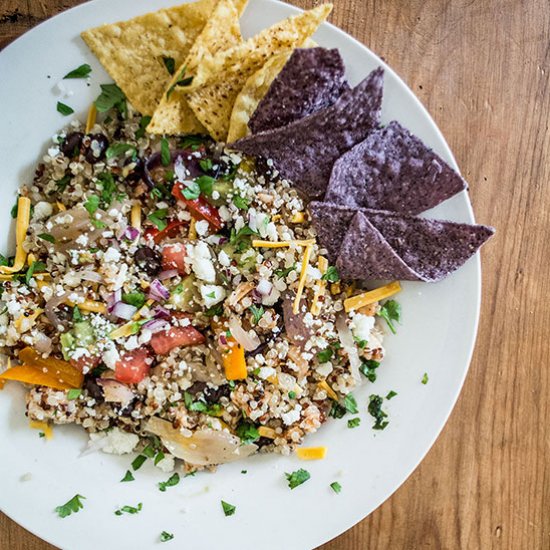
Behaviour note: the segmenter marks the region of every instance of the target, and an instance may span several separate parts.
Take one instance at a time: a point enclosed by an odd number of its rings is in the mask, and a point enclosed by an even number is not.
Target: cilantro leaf
[[[88,64],[83,64],[66,74],[62,79],[73,79],[84,78],[88,77],[92,70],[91,66]]]
[[[200,195],[201,190],[199,184],[195,181],[187,181],[182,188],[182,193],[186,200],[192,200],[197,199]]]
[[[103,172],[98,175],[98,183],[100,184],[101,190],[100,198],[103,205],[107,206],[111,204],[114,195],[117,190],[117,185],[115,181],[112,173],[108,172]]]
[[[336,482],[333,482],[329,485],[336,494],[340,493],[342,488],[340,483]]]
[[[195,181],[199,186],[200,190],[204,195],[211,196],[213,190],[213,186],[215,179],[210,176],[204,175],[198,177]]]
[[[396,330],[393,321],[399,322],[401,317],[401,306],[397,301],[393,300],[389,300],[383,305],[377,315],[383,318],[386,322],[392,333],[396,335]]]
[[[351,413],[352,414],[356,414],[358,413],[358,409],[356,400],[354,396],[350,393],[345,396],[344,401],[344,406],[347,412]]]
[[[338,419],[342,418],[346,413],[346,408],[337,402],[336,401],[332,403],[331,411],[330,409],[329,415],[330,417]]]
[[[161,161],[163,166],[169,166],[171,162],[171,155],[169,143],[167,139],[162,137],[161,142]]]
[[[264,307],[260,306],[251,305],[249,308],[253,315],[254,319],[254,323],[257,325],[264,314],[265,312]]]
[[[237,194],[233,196],[232,201],[234,205],[238,208],[242,210],[248,210],[249,206],[249,205],[248,201],[244,198]]]
[[[128,151],[132,151],[132,157],[134,161],[137,156],[137,150],[135,146],[128,143],[124,143],[120,142],[122,143],[117,143],[110,145],[106,151],[106,158],[111,159],[120,156],[124,154]]]
[[[373,427],[373,429],[378,430],[383,430],[388,425],[389,421],[383,420],[387,417],[387,413],[382,410],[383,397],[374,394],[369,396],[369,403],[367,409],[369,413],[375,420]]]
[[[167,481],[158,483],[159,490],[164,493],[168,487],[172,487],[177,485],[180,481],[180,477],[178,473],[176,471]]]
[[[27,285],[29,284],[35,272],[43,272],[46,268],[46,264],[40,261],[34,261],[29,267],[25,275],[25,281]]]
[[[100,84],[101,93],[95,101],[95,105],[98,112],[102,113],[116,107],[123,115],[126,111],[126,97],[122,90],[115,84]]]
[[[213,164],[211,159],[209,158],[205,158],[207,159],[202,159],[198,162],[201,168],[204,172],[208,172],[212,170]]]
[[[426,374],[425,372],[422,378],[421,383],[425,385],[427,384],[429,380],[427,372]]]
[[[92,215],[96,212],[99,207],[100,200],[99,196],[95,195],[90,195],[84,204],[84,208],[87,210],[90,215]]]
[[[255,425],[249,421],[243,419],[237,427],[236,431],[236,435],[240,438],[243,445],[247,445],[256,441],[261,437]]]
[[[257,236],[257,233],[248,226],[243,226],[237,233],[233,228],[231,231],[229,243],[230,245],[234,246],[237,252],[242,252],[247,249],[250,245],[248,237],[251,236]]]
[[[205,315],[208,317],[221,316],[223,313],[223,307],[220,303],[209,308],[205,311]]]
[[[160,537],[160,541],[162,542],[166,542],[171,540],[174,539],[174,535],[175,534],[169,533],[166,531],[162,531]]]
[[[137,131],[135,133],[135,138],[138,139],[142,138],[145,134],[145,132],[147,127],[151,121],[152,117],[145,115],[147,116],[142,116],[139,123],[139,127]]]
[[[39,238],[50,243],[55,244],[56,240],[54,236],[50,234],[44,233],[42,233],[38,235],[38,239]]]
[[[222,500],[221,503],[223,511],[225,516],[231,516],[235,513],[236,509],[236,506],[230,504]]]
[[[329,346],[325,349],[318,352],[317,354],[317,358],[320,364],[321,363],[325,363],[331,360],[334,354],[334,352],[333,348]]]
[[[273,273],[279,278],[285,278],[291,272],[297,269],[296,264],[294,264],[294,265],[285,269],[276,269]]]
[[[386,397],[386,400],[390,400],[394,397],[398,395],[396,391],[391,390],[390,393],[389,391]]]
[[[56,191],[60,193],[63,193],[66,189],[71,180],[71,175],[67,174],[60,178],[62,179],[56,181]]]
[[[340,276],[338,271],[336,267],[334,266],[329,266],[326,271],[321,278],[323,280],[327,281],[331,283],[335,283],[340,281]]]
[[[115,515],[119,516],[123,515],[123,513],[131,514],[135,514],[139,513],[142,509],[143,506],[142,503],[137,503],[139,504],[135,507],[130,506],[126,505],[115,511]]]
[[[67,395],[67,399],[70,400],[76,400],[82,394],[82,390],[77,388],[78,389],[72,389],[68,390]]]
[[[363,360],[359,368],[360,372],[371,382],[375,382],[377,377],[376,370],[380,365],[380,363],[376,361],[372,360]]]
[[[74,109],[67,105],[59,101],[58,100],[56,108],[59,113],[65,116],[67,116],[73,113],[74,113]]]
[[[359,426],[361,421],[361,418],[357,417],[356,418],[350,419],[349,419],[347,424],[348,426],[348,428],[354,428]]]
[[[166,218],[168,213],[168,209],[167,208],[163,209],[159,209],[153,212],[146,217],[156,226],[159,231],[163,231],[167,226]]]
[[[65,504],[55,508],[55,512],[57,513],[60,518],[64,518],[83,509],[82,499],[86,499],[81,495],[77,494]]]
[[[170,75],[173,75],[175,71],[175,62],[174,58],[162,56],[162,60],[164,64],[165,68],[166,68]]]
[[[129,470],[127,470],[125,476],[119,481],[122,482],[130,482],[135,480],[135,478],[131,471]]]
[[[91,224],[95,227],[99,229],[102,229],[106,227],[106,223],[100,220],[95,219],[91,219]]]
[[[311,475],[307,470],[301,468],[291,473],[285,473],[285,476],[288,482],[289,489],[293,489],[301,485],[310,479]]]
[[[184,66],[178,75],[176,81],[169,88],[166,93],[166,97],[168,100],[176,87],[181,87],[190,85],[193,81],[193,77],[185,77],[186,69],[187,71],[187,66]]]
[[[136,291],[128,293],[122,293],[122,301],[127,304],[131,305],[139,309],[143,306],[146,300],[146,297],[144,293],[140,291]]]
[[[145,462],[147,458],[144,454],[140,454],[132,461],[131,465],[133,470],[136,471],[142,467],[142,466]]]

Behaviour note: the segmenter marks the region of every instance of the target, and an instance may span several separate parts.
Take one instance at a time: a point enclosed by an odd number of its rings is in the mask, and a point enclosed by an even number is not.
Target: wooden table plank
[[[501,548],[550,549],[550,455],[547,428],[549,424],[550,302],[550,131],[550,96],[548,92],[550,63],[550,6],[547,0],[336,0],[332,21],[380,54],[407,82],[431,112],[444,133],[471,187],[470,192],[478,219],[496,226],[499,232],[483,252],[483,302],[477,349],[463,392],[449,422],[425,460],[398,492],[365,520],[340,537],[323,546],[323,550]],[[2,0],[0,7],[0,48],[40,21],[79,2],[74,0]],[[12,550],[44,550],[50,547],[0,514],[0,547]],[[313,0],[295,0],[294,4],[308,8],[320,2]]]

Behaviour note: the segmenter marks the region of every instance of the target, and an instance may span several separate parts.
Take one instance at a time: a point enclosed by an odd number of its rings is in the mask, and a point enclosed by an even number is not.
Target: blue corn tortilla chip
[[[318,240],[322,247],[326,249],[328,259],[331,264],[335,264],[339,254],[342,243],[348,231],[350,224],[356,213],[356,209],[349,208],[341,205],[336,205],[324,202],[312,201],[309,206],[312,222],[317,234]]]
[[[280,127],[310,115],[333,104],[342,93],[350,89],[345,78],[345,66],[338,49],[312,48],[295,50],[280,73],[271,85],[266,95],[260,102],[248,125],[253,134]]]
[[[373,132],[362,142],[339,158],[334,165],[325,198],[328,201],[352,207],[361,207],[391,211],[407,214],[417,214],[433,207],[463,190],[467,189],[467,185],[460,175],[420,140],[394,120],[386,127]]]
[[[345,152],[364,139],[371,130],[378,126],[382,99],[383,77],[383,68],[377,68],[355,88],[342,94],[334,105],[280,128],[245,137],[231,145],[232,148],[252,156],[272,160],[275,167],[283,177],[291,181],[296,188],[309,199],[316,199],[324,196],[334,162]]]
[[[488,226],[427,219],[414,216],[405,216],[389,212],[361,209],[351,225],[342,244],[336,264],[342,277],[350,279],[395,279],[434,282],[440,281],[463,265],[494,233],[494,229]],[[403,263],[396,262],[399,258]]]

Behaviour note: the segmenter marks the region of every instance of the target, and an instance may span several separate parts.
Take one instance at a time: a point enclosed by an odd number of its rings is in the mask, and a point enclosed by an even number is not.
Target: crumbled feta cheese
[[[110,247],[105,251],[104,256],[104,261],[108,262],[112,262],[116,263],[120,260],[121,256],[120,252],[116,249],[112,247]]]
[[[199,242],[195,245],[187,245],[187,253],[190,260],[192,268],[197,278],[207,282],[215,282],[216,274],[214,266],[211,260],[211,256],[210,251],[206,243],[202,242]]]
[[[351,318],[351,323],[350,327],[355,338],[359,340],[363,340],[368,341],[370,337],[371,331],[374,327],[375,322],[375,318],[373,316],[369,316],[359,313],[354,313]]]
[[[155,465],[161,470],[166,473],[169,473],[173,471],[175,467],[175,460],[173,456],[171,455],[164,455],[166,456]]]
[[[226,296],[226,290],[222,286],[212,285],[202,285],[200,288],[201,295],[204,301],[204,305],[208,308],[218,303],[223,300]]]
[[[296,407],[288,412],[281,414],[281,419],[283,420],[284,424],[288,426],[296,422],[300,419],[301,406],[300,405],[296,405]]]
[[[35,205],[34,210],[34,216],[33,216],[35,220],[42,220],[52,215],[53,211],[53,206],[49,203],[44,201],[40,201]]]
[[[116,366],[116,364],[119,360],[120,356],[114,342],[107,342],[104,350],[102,356],[103,361],[108,368],[114,370]]]
[[[195,227],[196,231],[199,236],[204,236],[208,234],[209,226],[209,222],[205,220],[201,220],[196,222]]]
[[[101,450],[106,453],[120,455],[131,453],[135,448],[139,442],[139,438],[136,434],[125,432],[116,427],[107,432],[95,433],[90,433],[90,438],[93,443],[101,441]]]
[[[221,265],[225,267],[227,267],[231,265],[231,260],[227,253],[223,250],[219,252],[218,256],[218,260]]]

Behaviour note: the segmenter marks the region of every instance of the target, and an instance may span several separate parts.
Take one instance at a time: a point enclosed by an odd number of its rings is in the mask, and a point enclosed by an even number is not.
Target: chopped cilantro
[[[389,421],[383,419],[387,417],[387,413],[382,410],[383,397],[374,394],[369,396],[368,412],[375,420],[373,427],[373,429],[378,430],[383,430],[388,425]]]
[[[342,418],[346,413],[347,412],[345,407],[341,405],[337,402],[333,402],[332,405],[329,415],[330,417],[338,419]]]
[[[334,354],[334,352],[333,348],[329,346],[325,349],[318,352],[317,354],[317,358],[320,363],[325,363],[331,360]]]
[[[116,107],[122,114],[126,114],[126,96],[116,84],[100,84],[101,93],[95,101],[95,105],[98,112],[102,113]]]
[[[345,396],[344,401],[344,406],[347,412],[351,413],[352,414],[356,414],[358,413],[358,409],[356,400],[354,396],[350,393]]]
[[[211,196],[213,191],[213,186],[215,179],[210,176],[204,175],[198,177],[195,181],[199,186],[201,193],[207,196]]]
[[[132,151],[132,157],[134,161],[137,157],[137,150],[135,146],[128,143],[117,143],[110,145],[106,151],[106,158],[111,159],[120,156],[124,154],[128,151]]]
[[[187,181],[182,188],[182,193],[185,199],[189,200],[193,200],[197,199],[200,195],[201,191],[199,184],[195,181]]]
[[[70,400],[76,400],[82,394],[82,390],[80,389],[69,389],[67,393],[67,399]]]
[[[121,480],[120,482],[130,482],[135,480],[135,478],[130,470],[127,470],[125,475]]]
[[[56,181],[56,189],[58,193],[63,193],[66,189],[71,180],[71,175],[67,174],[60,178],[62,179]]]
[[[200,400],[194,401],[192,395],[188,392],[184,392],[184,401],[186,408],[190,411],[200,412],[212,416],[220,416],[222,411],[221,405],[217,404],[208,405],[205,401]]]
[[[138,139],[142,138],[145,134],[146,129],[150,122],[152,117],[145,115],[147,116],[142,116],[139,123],[139,127],[137,131],[135,133],[135,138]]]
[[[249,444],[256,441],[261,437],[255,425],[248,420],[241,421],[236,430],[236,435],[240,438],[243,445]]]
[[[34,261],[29,267],[26,272],[25,277],[25,281],[27,285],[29,284],[35,272],[39,272],[37,273],[43,272],[46,268],[46,264],[40,261]]]
[[[70,115],[70,114],[74,113],[74,109],[67,105],[59,101],[58,100],[56,108],[58,112],[63,115],[66,116]]]
[[[340,493],[342,488],[340,483],[335,481],[336,482],[331,483],[330,486],[333,491],[338,494],[339,493]]]
[[[377,377],[376,370],[380,365],[380,363],[376,361],[372,360],[364,360],[359,368],[360,372],[371,382],[375,382]]]
[[[239,473],[243,474],[247,474],[247,470],[241,470],[241,472]]]
[[[52,243],[53,245],[56,241],[55,237],[53,235],[45,233],[42,233],[38,235],[39,238],[43,240]]]
[[[335,283],[340,281],[340,276],[338,271],[336,267],[334,266],[329,266],[326,271],[324,275],[323,273],[322,279],[331,283]]]
[[[89,64],[83,64],[66,74],[62,79],[71,79],[86,78],[91,73],[92,69]]]
[[[160,541],[162,542],[166,542],[174,539],[174,534],[170,533],[169,533],[166,531],[162,531],[160,537]]]
[[[230,504],[222,500],[221,503],[223,510],[225,516],[231,516],[235,513],[236,509],[236,506]]]
[[[143,306],[146,300],[146,297],[144,293],[140,291],[136,291],[128,293],[122,293],[122,301],[127,304],[131,305],[139,309]]]
[[[114,195],[117,190],[117,186],[112,173],[108,172],[103,172],[98,175],[98,182],[101,188],[100,198],[101,202],[104,206],[108,206],[111,204]]]
[[[237,252],[242,252],[249,248],[250,244],[248,237],[258,234],[248,226],[243,226],[237,233],[233,228],[231,231],[229,243],[230,245],[234,246]]]
[[[190,85],[193,81],[193,77],[185,77],[185,74],[188,67],[184,66],[178,75],[176,81],[169,88],[166,93],[166,97],[168,100],[176,87],[181,87]]]
[[[141,468],[147,459],[146,455],[140,454],[132,461],[131,465],[133,470],[136,471]]]
[[[387,400],[391,400],[394,397],[398,395],[396,391],[391,390],[387,395],[386,398]]]
[[[348,428],[354,428],[359,426],[361,421],[361,418],[357,417],[356,418],[350,419],[349,419],[347,424],[348,426]]]
[[[155,455],[155,450],[153,446],[151,445],[147,445],[143,450],[141,453],[147,457],[152,459]]]
[[[180,477],[178,473],[176,471],[167,481],[158,483],[159,490],[164,493],[168,487],[172,487],[178,485],[180,481]]]
[[[38,434],[40,438],[44,438],[46,437],[44,432],[39,432]]]
[[[264,314],[265,312],[264,308],[261,306],[251,305],[249,308],[253,315],[255,325],[256,324],[257,325]]]
[[[171,162],[171,155],[169,143],[167,139],[163,137],[161,140],[161,161],[163,166],[169,166]]]
[[[106,228],[106,223],[100,220],[94,219],[93,218],[90,222],[93,226],[99,229],[103,229]]]
[[[295,399],[296,397],[296,392],[292,391],[289,391],[288,393],[288,397],[291,399]]]
[[[213,291],[209,293],[205,296],[212,299],[214,299],[216,298],[216,294],[215,291]]]
[[[223,313],[223,307],[220,303],[209,308],[205,311],[205,315],[208,317],[221,316]]]
[[[155,466],[159,464],[165,457],[164,453],[162,451],[158,451],[154,459],[154,464]]]
[[[285,473],[285,476],[288,482],[289,489],[293,489],[301,485],[310,479],[310,473],[306,470],[301,468],[291,473]]]
[[[10,213],[12,218],[15,219],[17,218],[18,212],[18,203],[19,195],[16,199],[14,206],[11,209]]]
[[[187,135],[179,139],[178,144],[180,148],[184,149],[191,148],[193,151],[198,149],[203,143],[210,138],[200,135]]]
[[[421,380],[421,383],[425,385],[427,384],[429,380],[427,372],[426,374],[425,372]]]
[[[166,68],[170,75],[173,75],[175,71],[175,62],[174,58],[162,56],[162,60],[164,64],[165,68]]]
[[[276,269],[273,273],[279,278],[285,278],[291,272],[295,270],[296,270],[296,264],[294,264],[294,265],[288,268],[284,269]]]
[[[242,210],[248,210],[249,206],[248,200],[244,198],[237,194],[233,196],[232,201],[234,205],[238,208]]]
[[[55,508],[55,512],[57,513],[59,517],[64,518],[74,513],[78,513],[80,509],[83,509],[82,499],[86,499],[81,495],[77,494],[65,504]]]
[[[166,218],[168,213],[168,208],[160,209],[153,212],[146,217],[156,226],[159,231],[163,231],[167,226]]]
[[[90,195],[92,196],[89,196],[84,204],[84,208],[87,210],[90,215],[92,215],[98,210],[99,206],[100,200],[99,196],[95,195]]]
[[[401,317],[401,306],[397,301],[393,300],[389,300],[383,305],[378,313],[378,315],[384,319],[393,334],[396,334],[396,330],[393,322],[395,321],[399,322]]]
[[[201,168],[204,172],[208,172],[212,170],[213,164],[211,159],[209,158],[205,158],[207,159],[202,159],[198,162]]]
[[[357,345],[360,349],[363,349],[368,345],[368,341],[366,340],[355,337],[354,336],[354,340]]]
[[[142,503],[137,503],[139,504],[135,507],[130,506],[126,505],[115,511],[115,515],[119,516],[123,515],[123,513],[131,514],[135,514],[139,513],[142,509],[143,506]]]

